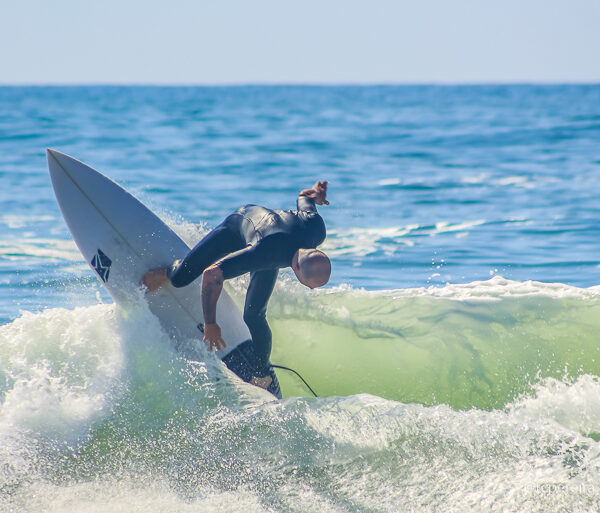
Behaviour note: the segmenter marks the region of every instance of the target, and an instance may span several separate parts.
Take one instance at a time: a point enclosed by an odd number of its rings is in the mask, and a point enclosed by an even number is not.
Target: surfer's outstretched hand
[[[303,190],[298,194],[301,196],[308,197],[314,199],[317,205],[329,205],[329,201],[326,199],[328,183],[327,181],[316,181],[312,188]]]
[[[222,337],[221,332],[220,326],[216,323],[204,323],[204,342],[209,342],[209,351],[216,350],[218,351],[227,348],[226,344]]]
[[[146,286],[146,293],[152,293],[163,285],[168,281],[167,274],[167,268],[157,268],[148,271],[142,278],[140,285]]]
[[[315,197],[314,197],[316,205],[329,205],[329,201],[326,199],[328,183],[327,181],[318,181],[314,184],[313,189],[315,192]]]

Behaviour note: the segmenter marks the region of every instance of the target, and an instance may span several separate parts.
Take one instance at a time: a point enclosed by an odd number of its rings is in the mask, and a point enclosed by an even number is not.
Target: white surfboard
[[[149,269],[171,265],[176,259],[185,257],[190,248],[152,212],[123,188],[94,169],[71,157],[52,149],[47,149],[47,158],[53,187],[64,218],[79,249],[100,280],[117,303],[126,304],[145,273]],[[175,288],[168,284],[147,297],[151,311],[158,317],[164,329],[170,334],[185,338],[199,339],[203,336],[199,328],[203,322],[201,303],[201,278],[182,288]],[[217,354],[222,358],[241,343],[251,338],[241,313],[229,295],[223,289],[217,305],[217,317],[227,348]]]

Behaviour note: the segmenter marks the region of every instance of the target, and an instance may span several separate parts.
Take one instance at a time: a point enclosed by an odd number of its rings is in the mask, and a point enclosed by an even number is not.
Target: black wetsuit
[[[279,269],[290,266],[294,255],[299,248],[315,248],[325,240],[326,232],[324,222],[318,213],[313,199],[299,196],[296,211],[272,210],[254,205],[240,207],[200,241],[183,260],[176,262],[168,275],[174,287],[186,286],[202,274],[205,269],[217,261],[225,280],[250,272],[251,276],[244,307],[244,320],[250,331],[252,341],[239,345],[239,349],[226,356],[223,361],[247,382],[253,377],[275,376],[269,360],[271,350],[272,336],[266,318],[266,307],[273,290]],[[245,369],[240,371],[237,357],[245,361]]]

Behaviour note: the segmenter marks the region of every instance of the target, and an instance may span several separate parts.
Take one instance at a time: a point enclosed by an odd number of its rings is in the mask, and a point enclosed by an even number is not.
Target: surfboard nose
[[[47,148],[46,152],[47,160],[50,167],[53,162],[58,162],[59,158],[60,152],[57,151],[51,148]]]
[[[66,173],[71,176],[77,173],[86,172],[88,167],[79,161],[68,155],[52,148],[47,148],[47,161],[51,176],[55,173]],[[68,168],[70,172],[66,172]]]
[[[62,157],[66,155],[56,150],[51,148],[47,148],[46,153],[48,159],[53,158],[58,161]]]
[[[47,161],[49,170],[51,175],[53,174],[53,170],[58,160],[56,153],[57,153],[55,149],[47,148],[46,153]]]

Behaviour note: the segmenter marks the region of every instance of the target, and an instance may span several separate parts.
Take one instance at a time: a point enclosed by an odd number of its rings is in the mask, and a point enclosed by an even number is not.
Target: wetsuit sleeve
[[[314,199],[306,196],[298,196],[297,203],[297,210],[300,212],[312,212],[316,214],[317,212],[316,204]]]
[[[224,256],[241,249],[244,245],[243,241],[235,231],[229,228],[226,222],[224,222],[209,233],[193,248],[183,260],[177,260],[167,271],[167,276],[174,287],[182,287],[187,285],[200,276],[206,268]]]
[[[283,260],[282,254],[285,250],[286,246],[278,241],[281,237],[274,236],[270,236],[267,241],[262,241],[255,245],[250,246],[229,255],[224,258],[217,263],[223,273],[224,279],[229,279],[250,272],[277,268],[288,264],[282,264]]]
[[[256,377],[263,377],[269,374],[270,367],[270,363],[269,359],[271,351],[272,341],[272,334],[266,319],[266,314],[267,304],[274,288],[279,270],[275,268],[252,272],[244,307],[244,320],[250,330],[256,361]]]
[[[298,196],[297,203],[298,215],[302,220],[304,225],[302,247],[310,247],[315,248],[324,241],[326,234],[326,229],[323,221],[317,210],[314,199],[306,196]]]

